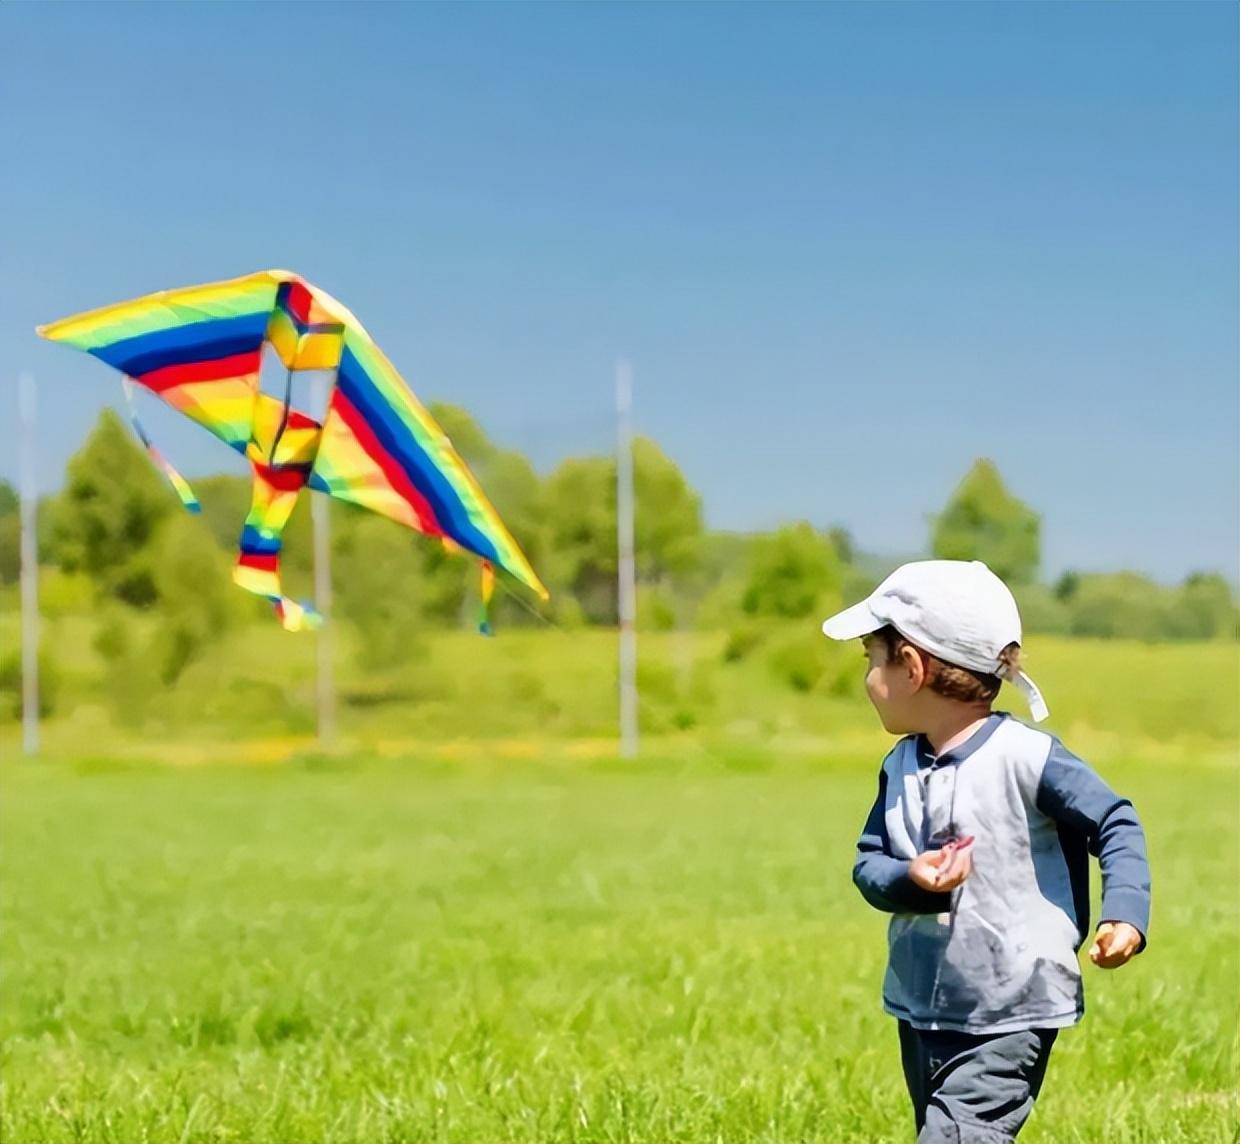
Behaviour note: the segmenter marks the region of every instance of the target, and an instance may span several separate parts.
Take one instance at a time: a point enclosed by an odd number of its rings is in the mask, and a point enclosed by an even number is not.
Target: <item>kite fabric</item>
[[[282,533],[302,488],[306,487],[375,512],[442,541],[446,548],[470,552],[482,560],[482,631],[490,632],[489,606],[497,567],[545,599],[549,594],[451,442],[351,312],[325,292],[290,272],[273,269],[226,281],[162,292],[67,318],[37,329],[42,336],[88,352],[183,413],[249,459],[253,472],[253,501],[243,529],[233,578],[241,587],[272,600],[284,626],[292,631],[319,622],[312,608],[284,597],[278,572]],[[293,374],[307,370],[335,372],[335,380],[322,423],[291,407]],[[288,373],[283,403],[260,390],[260,369],[264,345],[270,345]],[[134,414],[134,430],[189,509],[198,510],[192,489],[154,448]]]

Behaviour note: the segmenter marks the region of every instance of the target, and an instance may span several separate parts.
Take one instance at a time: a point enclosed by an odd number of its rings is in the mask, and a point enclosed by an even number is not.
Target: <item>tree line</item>
[[[43,601],[51,611],[90,611],[100,617],[95,649],[109,661],[153,664],[164,682],[172,682],[205,645],[267,607],[232,588],[228,571],[251,491],[246,475],[219,475],[193,481],[203,509],[201,518],[186,514],[116,414],[106,411],[68,464],[63,489],[40,504],[39,546]],[[635,443],[636,552],[641,627],[728,631],[728,655],[740,656],[764,625],[811,619],[867,592],[896,562],[862,552],[845,529],[794,521],[766,533],[713,532],[704,524],[701,497],[656,442],[640,437]],[[1202,571],[1171,587],[1136,572],[1066,573],[1049,583],[1041,578],[1041,516],[1008,489],[994,463],[977,460],[931,523],[924,551],[937,557],[984,560],[1015,589],[1029,630],[1102,638],[1131,638],[1150,641],[1232,639],[1240,630],[1234,589],[1221,574]],[[603,455],[568,458],[544,476],[522,454],[493,443],[468,412],[441,404],[432,410],[551,589],[551,605],[535,607],[518,586],[500,595],[495,604],[499,624],[611,625],[616,622],[615,458]],[[476,565],[388,521],[332,501],[333,582],[337,614],[358,629],[365,668],[382,669],[413,653],[426,630],[474,623],[478,611]],[[283,566],[288,593],[309,598],[311,546],[306,496],[286,530]],[[12,585],[18,577],[18,501],[12,487],[0,481],[0,585]],[[133,647],[127,616],[150,612],[160,618],[154,646]]]

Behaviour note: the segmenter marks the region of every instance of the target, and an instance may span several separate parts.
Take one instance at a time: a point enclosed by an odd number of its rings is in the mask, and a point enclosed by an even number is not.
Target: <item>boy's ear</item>
[[[919,650],[908,644],[903,644],[899,651],[899,662],[902,668],[906,672],[912,691],[917,693],[927,682],[927,673],[925,660]]]

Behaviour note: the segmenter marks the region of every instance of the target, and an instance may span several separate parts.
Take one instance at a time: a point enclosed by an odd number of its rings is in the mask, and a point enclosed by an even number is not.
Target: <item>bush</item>
[[[365,671],[382,671],[426,655],[424,610],[426,581],[418,566],[418,556],[412,536],[378,517],[358,520],[336,554],[336,612],[357,629],[360,638],[358,660]],[[459,615],[464,605],[464,561],[444,554],[443,559],[451,562],[451,576],[461,591],[453,606]]]
[[[1196,573],[1188,577],[1178,593],[1171,607],[1171,632],[1177,638],[1201,640],[1224,638],[1235,638],[1238,633],[1237,623],[1240,618],[1231,588],[1223,577],[1217,574]]]
[[[773,648],[768,661],[770,668],[781,681],[798,692],[807,693],[813,690],[823,678],[827,667],[827,658],[824,640],[820,637],[815,639],[812,633],[794,636],[778,644]]]
[[[227,631],[241,606],[241,599],[230,581],[227,561],[201,520],[188,514],[179,514],[167,522],[160,535],[156,558],[153,562],[160,625],[156,635],[154,649],[159,661],[159,675],[165,684],[174,684],[187,666],[201,655],[204,649]]]
[[[1132,572],[1081,575],[1068,594],[1069,626],[1070,634],[1100,638],[1128,638],[1151,641],[1167,638],[1171,632],[1172,594],[1146,577]]]
[[[764,642],[765,634],[760,625],[748,624],[733,629],[728,635],[723,650],[723,660],[728,663],[737,663],[746,659]]]
[[[676,615],[675,602],[667,588],[660,585],[639,585],[637,592],[637,626],[640,630],[659,631],[672,631],[676,626]]]
[[[44,568],[40,570],[38,589],[40,613],[46,618],[55,619],[68,615],[87,615],[93,608],[96,596],[96,587],[88,577],[81,574],[70,574],[55,568]]]
[[[22,655],[20,649],[0,660],[0,714],[7,719],[20,719],[22,714]],[[38,656],[39,690],[39,715],[46,718],[55,711],[60,690],[60,675],[57,664],[45,649],[40,649]]]
[[[833,543],[806,523],[801,522],[760,538],[753,544],[749,574],[742,601],[743,610],[751,615],[793,619],[804,618],[816,610],[829,609],[839,603],[843,572],[842,565]]]
[[[1052,589],[1040,584],[1028,584],[1014,588],[1014,593],[1019,607],[1023,631],[1044,634],[1064,634],[1069,630],[1071,619],[1069,608]]]

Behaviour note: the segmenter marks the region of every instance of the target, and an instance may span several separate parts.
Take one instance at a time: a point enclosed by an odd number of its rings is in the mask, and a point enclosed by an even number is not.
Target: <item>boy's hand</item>
[[[1143,939],[1139,931],[1129,923],[1121,922],[1104,922],[1098,926],[1094,942],[1089,951],[1090,960],[1096,965],[1105,969],[1117,968],[1125,964],[1139,951]]]
[[[972,871],[971,845],[973,840],[969,838],[964,840],[948,842],[941,849],[923,852],[910,862],[909,877],[916,885],[925,890],[935,892],[949,892],[964,882]]]

